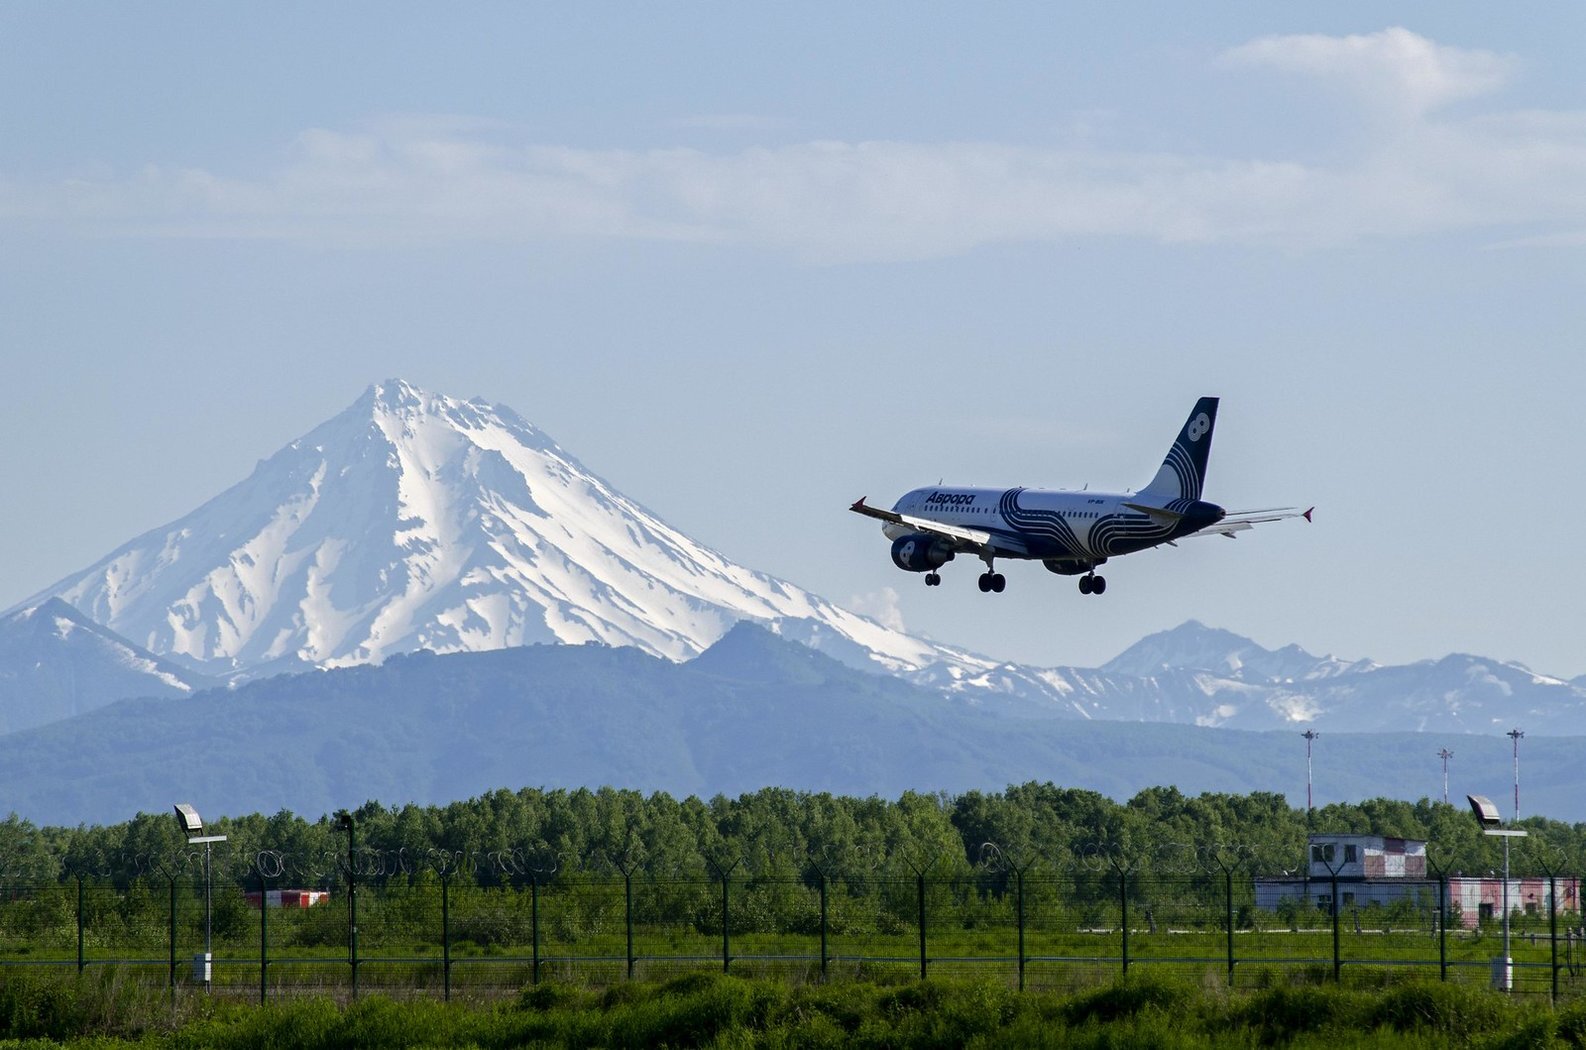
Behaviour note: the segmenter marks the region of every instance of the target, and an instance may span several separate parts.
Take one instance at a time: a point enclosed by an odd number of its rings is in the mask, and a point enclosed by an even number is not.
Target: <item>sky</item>
[[[630,497],[730,558],[937,640],[1033,665],[1098,665],[1144,635],[1193,618],[1277,646],[1397,663],[1467,651],[1566,678],[1586,674],[1586,560],[1582,555],[1586,288],[1586,6],[1539,3],[1517,20],[1478,3],[983,4],[348,4],[0,4],[0,464],[0,608],[9,607],[143,532],[184,515],[386,377],[510,405]],[[1114,560],[1101,598],[1033,564],[1004,564],[1005,594],[978,593],[978,562],[954,562],[937,589],[893,567],[877,525],[845,511],[861,495],[882,506],[922,483],[1133,489],[1148,482],[1197,396],[1222,397],[1205,496],[1232,509],[1315,504],[1315,523],[1286,522]]]

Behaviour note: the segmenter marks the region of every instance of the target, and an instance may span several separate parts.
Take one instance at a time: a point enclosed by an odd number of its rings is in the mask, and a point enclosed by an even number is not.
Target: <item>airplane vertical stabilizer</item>
[[[1154,478],[1137,496],[1166,505],[1175,499],[1200,500],[1219,400],[1215,397],[1203,397],[1196,404]]]

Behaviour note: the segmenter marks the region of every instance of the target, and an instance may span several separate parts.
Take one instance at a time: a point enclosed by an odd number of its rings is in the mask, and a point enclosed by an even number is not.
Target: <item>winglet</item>
[[[865,497],[862,497],[850,506],[850,510],[856,512],[863,513],[867,508],[865,504]]]
[[[1315,508],[1313,506],[1305,511],[1302,516],[1308,523],[1312,523],[1312,514]]]

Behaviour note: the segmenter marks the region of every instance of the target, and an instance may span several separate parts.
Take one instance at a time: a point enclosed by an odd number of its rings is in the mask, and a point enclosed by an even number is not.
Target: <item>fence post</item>
[[[77,904],[76,913],[77,935],[77,968],[79,975],[83,974],[86,965],[85,958],[85,922],[84,899],[84,877],[80,872],[77,876]]]
[[[358,996],[358,981],[359,973],[356,880],[356,829],[354,816],[346,809],[336,812],[337,827],[348,835],[347,858],[347,879],[349,910],[349,929],[348,940],[351,977],[351,996],[355,1001]]]
[[[451,966],[449,904],[449,894],[450,872],[441,876],[442,894],[441,934],[443,958],[443,1001],[449,1002],[451,989]]]
[[[261,867],[259,876],[260,896],[260,982],[259,993],[261,1006],[267,1003],[268,943],[268,905],[267,880]]]
[[[828,945],[828,883],[826,873],[822,870],[819,874],[819,895],[820,917],[819,931],[820,935],[820,969],[823,980],[828,976],[828,964],[829,960]]]
[[[1331,878],[1333,957],[1333,967],[1335,983],[1340,983],[1341,977],[1340,924],[1341,914],[1337,875],[1329,865],[1329,870]]]
[[[540,981],[541,962],[540,955],[539,885],[538,875],[534,873],[531,877],[531,943],[532,965],[532,983],[537,985]]]
[[[1127,882],[1128,874],[1128,868],[1119,868],[1119,877],[1121,913],[1121,964],[1123,976],[1127,976],[1130,962],[1129,949],[1128,886]]]
[[[919,962],[920,978],[923,982],[927,977],[927,927],[925,881],[925,874],[921,871],[917,876],[917,903],[919,938]]]
[[[1556,1004],[1558,997],[1558,959],[1556,893],[1555,876],[1553,872],[1549,871],[1549,912],[1550,936],[1551,999]]]
[[[173,1002],[175,997],[177,964],[176,960],[177,916],[177,903],[175,874],[171,874],[169,878],[169,981]]]
[[[1015,869],[1016,897],[1018,990],[1024,992],[1026,979],[1025,918],[1024,870],[1021,866]]]
[[[627,979],[631,981],[634,976],[635,967],[632,890],[631,885],[631,870],[624,867],[623,872],[625,895],[625,916],[627,971]]]
[[[1447,911],[1448,881],[1446,873],[1439,872],[1439,946],[1440,980],[1446,982],[1448,975],[1447,950]]]
[[[729,973],[731,956],[730,951],[729,909],[729,872],[723,872],[721,876],[722,904],[722,965],[724,974]]]
[[[1227,927],[1227,976],[1229,988],[1233,987],[1235,979],[1235,964],[1234,909],[1232,897],[1233,869],[1224,865],[1225,885],[1225,911]]]

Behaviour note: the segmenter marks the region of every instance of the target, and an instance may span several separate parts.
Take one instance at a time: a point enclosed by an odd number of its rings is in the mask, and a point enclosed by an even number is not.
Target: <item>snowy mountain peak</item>
[[[1111,673],[1150,677],[1169,671],[1204,671],[1243,681],[1275,681],[1298,680],[1330,676],[1346,670],[1365,670],[1375,665],[1367,661],[1348,665],[1331,657],[1318,657],[1294,644],[1270,651],[1249,639],[1226,630],[1208,627],[1193,619],[1174,628],[1147,636],[1104,665],[1101,670]]]
[[[741,619],[781,625],[859,652],[879,669],[912,670],[959,655],[848,613],[799,588],[741,567],[676,531],[611,487],[511,410],[477,399],[459,401],[393,378],[370,386],[349,408],[260,463],[251,476],[184,517],[139,537],[24,604],[59,596],[135,643],[209,673],[250,676],[310,666],[328,667],[370,662],[419,648],[448,653],[557,642],[630,645],[676,661],[697,655]]]

